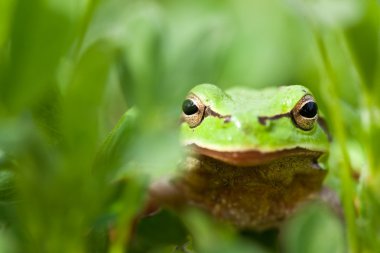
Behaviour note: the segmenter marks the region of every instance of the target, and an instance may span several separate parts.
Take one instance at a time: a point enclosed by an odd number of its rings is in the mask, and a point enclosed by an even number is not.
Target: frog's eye
[[[184,121],[188,123],[191,128],[195,127],[199,125],[203,119],[204,118],[205,106],[200,100],[199,98],[194,95],[190,94],[184,101],[182,105],[182,110],[183,112],[182,117]]]
[[[291,112],[293,120],[298,127],[304,130],[311,130],[317,120],[318,116],[318,107],[314,99],[311,95],[305,95],[295,106]]]

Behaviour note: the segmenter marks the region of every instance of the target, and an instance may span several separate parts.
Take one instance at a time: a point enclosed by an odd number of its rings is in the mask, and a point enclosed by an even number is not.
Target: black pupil
[[[300,115],[307,118],[312,118],[316,116],[318,109],[318,107],[316,103],[311,101],[303,105],[303,106],[300,110]]]
[[[182,105],[182,109],[183,111],[186,115],[190,115],[194,114],[198,112],[198,108],[195,103],[191,100],[190,99],[186,99],[183,103]]]

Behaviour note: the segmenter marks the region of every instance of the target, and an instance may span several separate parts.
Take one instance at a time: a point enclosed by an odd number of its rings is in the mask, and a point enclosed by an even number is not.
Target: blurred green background
[[[281,247],[282,252],[379,252],[380,246],[380,124],[380,15],[379,0],[282,0],[265,1],[253,0],[163,0],[159,1],[97,0],[0,0],[0,252],[208,252],[277,252]],[[258,88],[278,85],[301,84],[311,88],[326,117],[334,139],[331,146],[327,184],[336,190],[341,199],[345,217],[344,226],[328,209],[314,204],[286,224],[278,247],[265,242],[265,235],[253,238],[191,210],[180,214],[165,212],[147,219],[136,228],[133,224],[133,218],[143,205],[147,184],[156,177],[168,175],[174,170],[181,156],[178,146],[178,122],[183,98],[191,87],[200,83],[214,83],[223,88],[240,85]],[[122,152],[120,156],[109,153],[108,162],[103,164],[95,159],[101,144],[123,113],[134,105],[140,113],[126,135],[118,136],[116,144]],[[112,183],[118,177],[125,178],[126,184],[120,187]],[[113,240],[107,240],[108,226],[112,226]]]

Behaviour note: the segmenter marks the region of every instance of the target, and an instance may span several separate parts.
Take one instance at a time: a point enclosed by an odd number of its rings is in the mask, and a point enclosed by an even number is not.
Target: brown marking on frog
[[[287,113],[278,114],[271,116],[259,116],[258,119],[259,123],[263,125],[266,125],[268,120],[275,120],[285,117],[291,117],[291,113],[287,112]]]

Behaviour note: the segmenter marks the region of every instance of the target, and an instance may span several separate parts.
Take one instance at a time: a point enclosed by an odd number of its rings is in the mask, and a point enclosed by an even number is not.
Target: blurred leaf
[[[380,10],[379,3],[373,0],[367,0],[366,3],[364,16],[357,22],[353,25],[347,28],[345,32],[349,46],[352,50],[353,56],[357,64],[358,71],[360,72],[361,76],[364,80],[364,84],[371,88],[375,85],[375,79],[380,66],[380,38],[379,34],[380,28]]]
[[[331,252],[347,252],[346,247],[343,230],[343,226],[336,216],[333,215],[331,211],[319,203],[308,206],[298,213],[286,226],[282,234],[282,238],[284,243],[285,251],[291,253],[308,253]]]
[[[240,252],[238,253],[249,252],[253,252],[262,253],[267,252],[255,244],[251,242],[245,240],[239,237],[237,233],[229,227],[223,224],[218,223],[211,219],[207,216],[199,211],[189,209],[184,215],[183,219],[186,226],[191,233],[194,243],[194,247],[196,252],[214,253],[220,252],[231,253]]]
[[[17,245],[16,247],[15,242],[12,236],[9,232],[11,231],[2,226],[4,225],[0,223],[0,252],[9,253],[14,253],[19,252],[17,249]]]
[[[0,168],[0,203],[5,201],[9,201],[13,197],[15,188],[14,181],[13,177],[14,177],[13,173],[11,171],[5,170],[1,170]]]
[[[364,8],[363,1],[351,0],[310,0],[306,1],[300,0],[287,0],[312,22],[317,25],[328,27],[344,27],[355,22],[360,19]]]
[[[111,212],[116,215],[116,217],[113,229],[113,237],[111,240],[109,250],[110,253],[123,253],[133,235],[135,227],[138,217],[138,213],[144,206],[146,200],[146,196],[147,186],[148,181],[145,177],[134,174],[137,170],[131,169],[129,175],[132,177],[124,177],[121,194],[117,201],[113,202],[110,208]]]
[[[115,49],[112,45],[104,41],[100,41],[93,45],[85,52],[76,66],[73,75],[72,80],[65,93],[63,104],[64,109],[62,119],[62,130],[65,135],[66,140],[65,147],[70,154],[75,161],[85,164],[90,162],[94,156],[99,136],[99,108],[101,104],[111,65],[114,61]],[[79,154],[76,150],[80,150]],[[80,154],[80,157],[75,156]]]
[[[161,210],[159,213],[152,216],[146,217],[141,220],[138,225],[134,235],[130,251],[133,252],[157,252],[164,247],[168,247],[166,246],[170,244],[172,249],[183,246],[187,243],[188,239],[188,235],[187,231],[181,221],[177,216],[170,212],[166,210]],[[165,228],[165,232],[163,232],[163,228]]]
[[[16,0],[4,0],[0,2],[0,61],[1,63],[2,59],[5,49],[6,43],[7,42],[10,28],[14,5]]]
[[[111,132],[110,132],[97,154],[95,162],[95,170],[103,175],[116,173],[118,169],[119,169],[129,161],[133,158],[128,154],[128,150],[131,146],[136,137],[137,109],[131,109],[124,114],[121,118],[118,123]]]
[[[378,188],[380,178],[377,173],[376,177],[370,178],[367,183],[363,188],[363,189],[360,193],[360,214],[362,218],[358,219],[359,227],[364,232],[359,235],[366,249],[371,250],[377,250],[380,245],[380,230],[379,232],[380,223],[378,218],[378,212],[380,209],[380,192]]]
[[[66,11],[62,9],[58,10],[49,6],[49,1],[38,0],[33,2],[25,1],[16,1],[14,20],[11,31],[10,62],[0,86],[0,95],[2,103],[7,106],[8,110],[13,110],[18,111],[27,106],[35,103],[45,90],[54,80],[57,67],[61,58],[71,47],[75,37],[76,29],[75,27],[78,16],[74,21]]]
[[[127,96],[127,103],[138,101],[137,105],[141,110],[145,110],[146,106],[152,103],[162,91],[159,83],[162,63],[159,61],[163,58],[160,57],[161,49],[160,45],[162,33],[160,32],[161,26],[161,21],[159,9],[154,5],[150,4],[145,8],[136,8],[134,18],[127,23],[128,33],[135,35],[129,38],[127,46],[126,55],[125,59],[129,69],[127,73],[131,73],[130,82],[124,82],[124,92]]]
[[[123,92],[127,99],[127,104],[131,106],[137,101],[142,103],[139,107],[144,106],[147,101],[151,101],[151,97],[147,98],[143,98],[147,96],[152,96],[153,92],[149,91],[159,91],[157,83],[160,64],[156,63],[161,59],[160,55],[159,38],[160,34],[161,14],[157,4],[152,1],[143,1],[141,3],[117,0],[105,1],[100,4],[100,8],[95,12],[93,22],[84,41],[85,46],[90,45],[99,39],[106,38],[114,43],[123,49],[119,62],[119,66],[121,69],[120,75],[122,79],[122,84]],[[128,53],[128,57],[124,56]]]
[[[45,90],[41,96],[40,101],[31,107],[33,117],[37,125],[42,131],[46,136],[52,144],[56,144],[61,140],[62,136],[62,132],[59,125],[62,114],[62,98],[58,88],[56,85],[52,85],[45,89]]]

